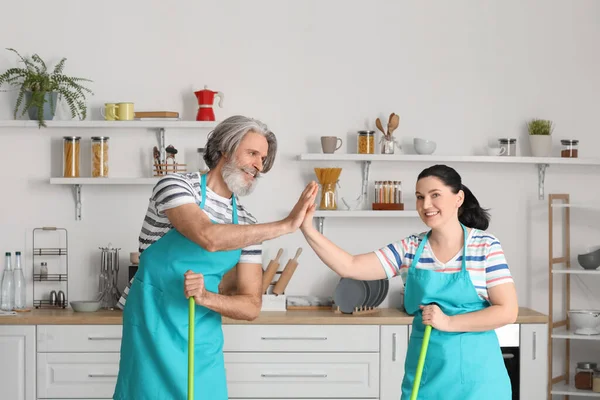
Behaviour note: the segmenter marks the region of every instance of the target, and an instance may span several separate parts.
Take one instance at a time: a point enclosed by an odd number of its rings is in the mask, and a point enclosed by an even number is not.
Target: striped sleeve
[[[486,285],[488,289],[495,286],[506,283],[512,283],[513,279],[511,274],[501,245],[498,239],[494,238],[487,250],[485,261],[485,273]]]
[[[406,256],[410,256],[410,248],[416,243],[418,238],[414,235],[411,236],[406,238],[399,242],[395,242],[388,245],[375,251],[375,253],[379,260],[385,272],[388,279],[392,278],[399,275]]]
[[[159,216],[165,216],[164,211],[168,209],[174,208],[184,204],[195,203],[197,202],[192,182],[183,175],[179,174],[170,174],[160,179],[154,188],[152,195],[152,199],[155,203]]]

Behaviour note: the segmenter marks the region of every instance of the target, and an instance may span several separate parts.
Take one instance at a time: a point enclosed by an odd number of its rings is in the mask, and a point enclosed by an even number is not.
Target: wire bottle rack
[[[35,308],[66,308],[68,303],[68,233],[65,228],[47,227],[42,227],[33,229],[32,254],[33,294],[33,304]],[[43,287],[47,287],[47,285],[41,285],[41,282],[51,282],[59,285],[57,294],[54,289],[43,294],[36,293],[36,282]],[[52,271],[57,271],[54,273],[47,273],[39,268],[42,260],[51,260]],[[40,240],[42,235],[49,240],[43,241],[44,245],[48,243],[56,243],[58,246],[46,247],[40,246]],[[52,234],[55,237],[48,237]],[[62,290],[64,286],[64,293]]]

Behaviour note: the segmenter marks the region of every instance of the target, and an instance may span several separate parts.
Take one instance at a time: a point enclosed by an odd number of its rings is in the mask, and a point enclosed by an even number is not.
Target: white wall
[[[556,123],[555,144],[562,138],[580,139],[580,157],[596,157],[599,144],[596,121],[600,83],[599,23],[600,2],[592,1],[498,1],[408,2],[376,1],[230,2],[182,1],[168,5],[159,1],[99,2],[63,1],[51,3],[38,0],[5,5],[0,33],[2,47],[13,47],[25,54],[38,53],[51,64],[67,56],[65,73],[93,79],[92,118],[99,119],[98,110],[103,102],[133,101],[137,110],[164,109],[180,111],[187,120],[195,117],[196,103],[192,93],[206,85],[225,94],[224,108],[215,110],[219,120],[238,112],[265,120],[278,136],[280,149],[274,170],[265,177],[254,194],[243,201],[263,223],[284,217],[309,179],[315,178],[311,168],[327,163],[297,162],[297,154],[317,150],[320,135],[339,135],[345,140],[342,152],[354,152],[356,130],[374,126],[374,118],[394,112],[402,117],[397,133],[405,144],[418,136],[438,141],[437,154],[476,155],[488,141],[504,136],[518,136],[520,154],[528,155],[525,120],[535,117],[552,119]],[[60,176],[61,155],[60,138],[74,130],[0,129],[2,191],[0,213],[0,251],[25,250],[28,277],[31,273],[31,234],[34,227],[49,225],[67,227],[70,237],[70,299],[94,298],[98,277],[98,247],[111,242],[123,249],[121,283],[125,280],[129,252],[137,250],[137,238],[152,187],[84,187],[83,221],[75,222],[71,189],[47,184],[50,176]],[[548,255],[547,200],[538,200],[536,166],[456,164],[466,183],[492,214],[491,232],[500,238],[516,281],[521,305],[547,311]],[[401,219],[326,220],[326,235],[344,248],[355,253],[369,251],[424,228],[419,220]],[[148,176],[149,157],[156,140],[151,130],[77,130],[86,139],[98,133],[111,137],[111,174],[115,176]],[[301,246],[305,247],[298,270],[289,287],[288,294],[331,295],[338,278],[319,262],[298,233],[265,243],[265,265],[281,246],[285,249],[284,262]],[[574,202],[596,202],[600,195],[599,168],[550,166],[546,180],[546,193],[570,193]],[[407,206],[413,209],[415,176],[429,163],[373,163],[372,179],[402,179]],[[572,211],[572,252],[574,256],[588,245],[600,244],[599,213]],[[179,131],[171,134],[168,141],[184,151],[185,161],[195,166],[195,148],[204,144],[206,132]],[[599,307],[598,282],[573,278],[573,307]],[[355,198],[360,191],[360,171],[358,163],[334,163],[343,168],[340,195]],[[11,119],[15,92],[0,93],[0,119]],[[0,50],[0,71],[15,65],[14,55]],[[400,281],[396,280],[386,305],[395,305]],[[89,173],[89,147],[84,147],[84,173]]]

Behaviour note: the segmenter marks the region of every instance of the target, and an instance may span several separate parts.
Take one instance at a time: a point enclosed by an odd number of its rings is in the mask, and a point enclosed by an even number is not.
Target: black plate
[[[341,278],[335,289],[334,298],[335,305],[338,306],[342,313],[352,313],[356,307],[360,307],[366,301],[368,287],[363,281],[346,278]]]

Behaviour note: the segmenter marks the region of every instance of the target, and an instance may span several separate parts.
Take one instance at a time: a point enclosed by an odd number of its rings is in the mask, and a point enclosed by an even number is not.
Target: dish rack
[[[47,227],[42,227],[33,229],[32,254],[33,297],[33,306],[36,308],[66,308],[68,301],[68,233],[65,228]],[[46,299],[36,297],[36,282],[52,282],[65,287],[64,298],[61,303],[50,298]],[[36,265],[40,262],[40,258],[45,259],[52,258],[56,260],[58,265],[54,269],[59,273],[54,273],[42,274],[40,270],[36,274]],[[36,238],[39,244],[40,235],[54,234],[56,243],[59,245],[55,247],[36,247]],[[64,256],[64,270],[62,267],[62,261]]]
[[[567,398],[581,396],[600,397],[600,393],[596,393],[589,390],[577,390],[571,382],[571,355],[570,346],[571,340],[583,340],[596,347],[600,342],[600,335],[584,335],[575,333],[569,315],[571,308],[571,275],[595,276],[600,277],[600,269],[592,270],[587,270],[580,268],[571,268],[570,209],[577,206],[571,203],[569,194],[550,194],[548,198],[549,246],[548,266],[549,292],[549,312],[548,347],[548,380],[547,399],[551,400],[557,396],[563,396]],[[564,369],[562,374],[558,376],[553,376],[553,353],[556,339],[564,341]],[[560,282],[563,289],[564,299],[564,309],[560,310],[565,316],[555,321],[554,290],[555,280],[564,276],[564,285]],[[554,247],[555,241],[553,227],[556,219],[562,222],[562,246],[564,253],[561,255],[555,254]],[[560,218],[555,218],[553,209],[560,209]]]

